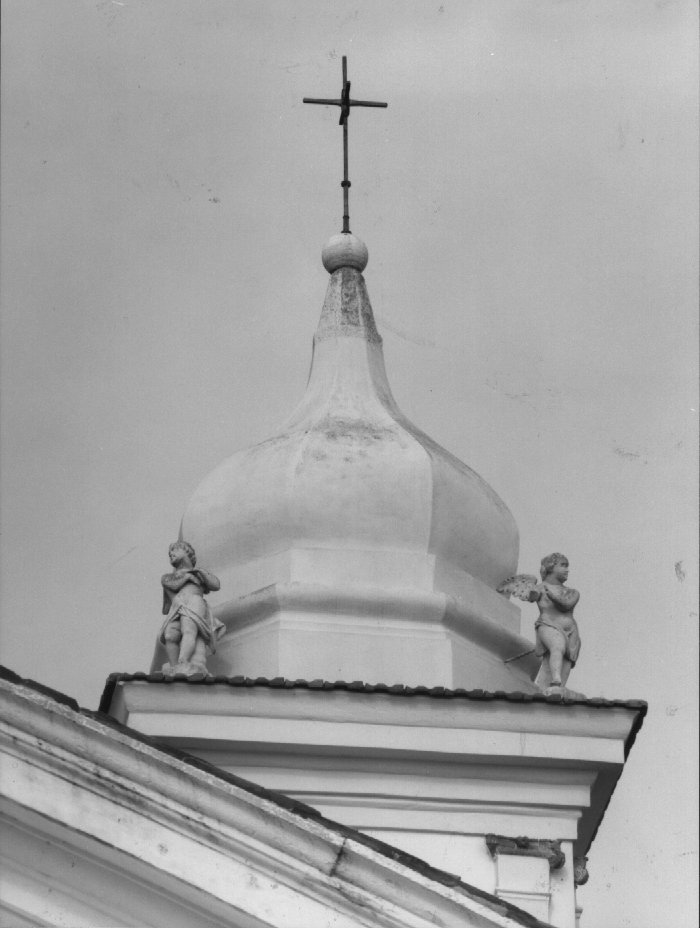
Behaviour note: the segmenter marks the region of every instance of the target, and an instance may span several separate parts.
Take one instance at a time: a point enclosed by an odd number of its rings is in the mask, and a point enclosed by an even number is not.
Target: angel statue
[[[225,626],[214,617],[204,597],[207,593],[221,589],[219,579],[210,572],[201,567],[197,568],[194,548],[186,541],[177,541],[169,546],[169,558],[174,572],[163,575],[161,582],[163,589],[163,613],[166,617],[160,629],[159,642],[165,646],[169,661],[162,666],[163,673],[207,674],[206,653],[215,651],[217,639],[225,632]]]
[[[543,658],[539,673],[535,682],[545,692],[551,687],[564,687],[579,655],[581,644],[577,623],[574,618],[573,611],[580,598],[579,592],[565,586],[569,571],[569,560],[559,552],[542,558],[540,570],[541,582],[533,575],[520,574],[508,579],[498,588],[498,592],[508,595],[513,595],[524,601],[537,602],[539,610],[539,617],[535,624],[536,634],[535,653]]]

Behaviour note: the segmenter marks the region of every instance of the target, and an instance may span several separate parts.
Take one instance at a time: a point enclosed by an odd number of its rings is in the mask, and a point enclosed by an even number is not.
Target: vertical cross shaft
[[[378,107],[386,108],[388,104],[383,102],[359,101],[350,99],[350,82],[347,78],[347,56],[342,56],[342,85],[340,99],[314,98],[303,98],[303,102],[327,105],[336,105],[340,107],[340,116],[339,123],[343,128],[343,152],[344,174],[342,183],[344,209],[343,220],[343,233],[349,233],[349,188],[351,184],[348,174],[348,123],[351,106]]]
[[[348,126],[350,90],[350,83],[347,79],[347,59],[344,55],[342,58],[342,72],[343,88],[341,96],[343,100],[341,108],[340,124],[342,124],[343,132],[344,179],[341,183],[343,190],[343,201],[344,205],[343,224],[343,233],[349,233],[349,191],[350,183],[348,175]]]

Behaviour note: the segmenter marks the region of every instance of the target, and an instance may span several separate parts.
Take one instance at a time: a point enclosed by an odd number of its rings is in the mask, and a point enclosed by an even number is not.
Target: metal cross
[[[328,105],[336,105],[340,107],[340,115],[339,124],[343,126],[344,180],[340,183],[343,188],[344,209],[343,224],[343,233],[349,233],[349,188],[351,184],[348,177],[348,121],[350,113],[350,107],[357,106],[386,108],[388,104],[384,102],[358,101],[350,99],[350,82],[347,78],[347,56],[342,56],[342,76],[343,84],[340,99],[303,98],[303,103],[310,103]]]

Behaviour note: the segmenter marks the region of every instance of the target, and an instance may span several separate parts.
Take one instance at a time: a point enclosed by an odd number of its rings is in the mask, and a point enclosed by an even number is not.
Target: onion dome
[[[257,609],[276,611],[281,588],[299,598],[304,584],[310,592],[288,608],[301,622],[312,614],[343,615],[346,623],[380,620],[391,611],[404,621],[421,597],[441,594],[483,624],[519,632],[519,611],[494,590],[517,569],[518,531],[511,513],[493,489],[477,474],[412,424],[398,409],[386,377],[382,347],[362,272],[369,259],[365,245],[350,232],[333,236],[323,250],[323,262],[331,276],[313,344],[312,364],[304,397],[282,428],[268,439],[229,457],[204,479],[191,498],[182,521],[181,536],[195,546],[199,561],[220,577],[223,588],[216,614],[238,631],[253,622]],[[255,606],[248,597],[277,588],[277,605]],[[344,667],[341,658],[334,666],[306,669],[329,680]],[[234,661],[236,671],[250,674],[270,672],[270,667],[241,666]],[[521,638],[505,647],[509,654],[517,653]],[[353,678],[370,679],[360,663]]]

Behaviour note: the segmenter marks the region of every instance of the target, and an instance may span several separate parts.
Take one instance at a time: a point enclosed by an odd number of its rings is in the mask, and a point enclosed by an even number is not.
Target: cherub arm
[[[161,583],[164,589],[172,593],[178,592],[191,577],[188,577],[190,570],[179,570],[171,573],[163,575],[161,579]]]
[[[220,580],[212,573],[203,568],[194,568],[192,573],[196,575],[199,582],[202,586],[205,593],[218,591],[220,588]]]
[[[169,581],[171,580],[172,576],[171,574],[166,574],[161,578],[161,582],[163,589],[163,595],[162,614],[166,615],[169,613],[172,600],[172,595]]]
[[[548,585],[545,585],[545,590],[549,598],[558,609],[563,612],[568,612],[574,609],[580,598],[578,590],[561,587],[555,589]]]
[[[162,614],[167,615],[170,610],[173,594],[179,590],[183,584],[178,576],[179,572],[162,575],[161,582],[163,589],[163,597]]]

